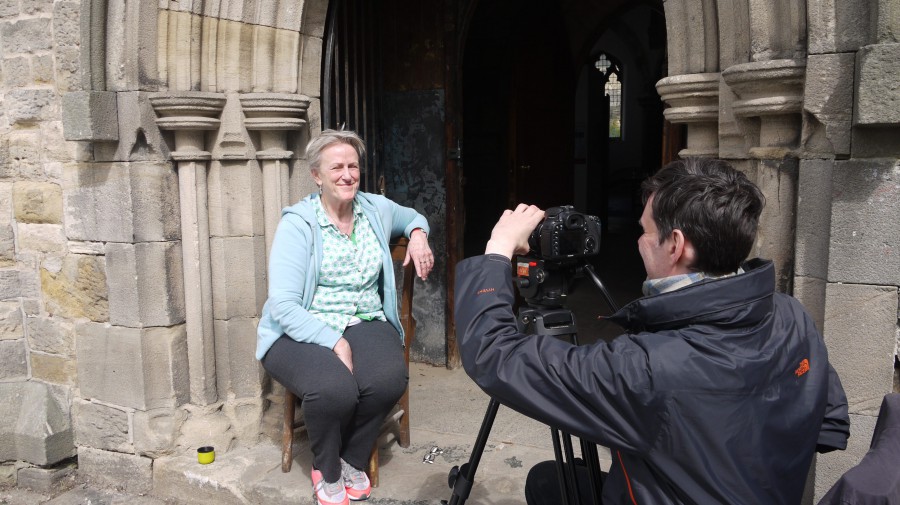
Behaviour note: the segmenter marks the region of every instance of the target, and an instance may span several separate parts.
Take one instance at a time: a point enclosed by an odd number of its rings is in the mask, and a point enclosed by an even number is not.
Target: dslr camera
[[[575,211],[573,206],[551,207],[545,211],[545,219],[532,231],[528,241],[530,249],[529,254],[518,258],[516,265],[516,282],[521,294],[530,306],[559,307],[564,304],[571,282],[580,275],[588,257],[599,254],[601,239],[601,223],[598,217],[585,214]]]
[[[561,260],[595,255],[599,253],[601,238],[601,223],[598,217],[584,214],[576,211],[572,205],[548,208],[545,212],[545,218],[532,232],[529,238],[529,245],[531,253],[545,260]]]

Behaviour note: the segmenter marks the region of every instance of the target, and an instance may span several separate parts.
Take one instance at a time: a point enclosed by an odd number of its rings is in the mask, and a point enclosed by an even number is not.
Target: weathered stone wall
[[[281,208],[310,192],[314,186],[301,154],[308,138],[320,129],[318,97],[321,44],[327,1],[235,2],[47,1],[1,2],[0,11],[0,311],[0,384],[33,407],[24,419],[12,402],[2,415],[8,430],[2,430],[4,475],[22,474],[31,465],[48,466],[77,454],[82,475],[143,494],[152,488],[152,459],[210,444],[222,451],[275,436],[279,408],[266,408],[277,395],[254,357],[256,323],[266,295],[266,257]],[[17,426],[47,427],[41,447],[24,443],[36,437]]]
[[[809,0],[805,2],[772,2],[756,0],[717,0],[717,17],[710,14],[713,4],[696,0],[665,3],[669,26],[669,76],[657,85],[661,95],[671,106],[666,118],[688,124],[688,149],[682,154],[716,156],[728,159],[756,180],[768,200],[754,254],[775,260],[779,290],[791,292],[804,303],[823,332],[831,360],[844,382],[853,424],[849,450],[818,457],[814,485],[804,502],[820,498],[840,475],[861,459],[867,450],[882,396],[895,389],[898,336],[898,295],[900,264],[900,143],[900,91],[890,69],[900,64],[897,26],[900,3],[895,0],[862,3],[849,0]],[[704,37],[681,37],[689,28],[672,22],[693,11],[705,29],[693,28]],[[715,52],[708,40],[718,19],[718,62],[699,56]],[[717,107],[718,115],[707,112]]]

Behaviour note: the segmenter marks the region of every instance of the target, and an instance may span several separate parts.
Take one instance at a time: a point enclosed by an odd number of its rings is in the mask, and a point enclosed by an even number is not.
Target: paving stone
[[[107,487],[131,493],[149,493],[152,489],[152,470],[153,460],[139,456],[95,449],[86,447],[78,447],[78,478],[102,487]]]

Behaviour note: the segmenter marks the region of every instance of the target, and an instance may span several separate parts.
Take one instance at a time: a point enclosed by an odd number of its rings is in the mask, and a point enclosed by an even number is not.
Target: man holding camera
[[[640,223],[644,231],[637,244],[648,275],[644,285],[644,297],[629,304],[609,318],[627,331],[611,342],[578,347],[551,336],[524,335],[517,330],[510,264],[513,255],[528,253],[528,237],[545,216],[539,208],[520,204],[514,211],[506,210],[493,230],[484,255],[462,261],[456,269],[456,325],[463,366],[477,384],[500,403],[556,428],[610,448],[613,462],[602,489],[603,504],[674,504],[678,503],[797,504],[801,499],[814,452],[844,449],[850,432],[846,399],[837,375],[829,363],[825,345],[812,320],[797,300],[776,291],[773,262],[757,259],[745,261],[755,239],[764,196],[754,184],[724,161],[688,158],[667,165],[643,184],[645,207]],[[533,469],[525,489],[529,504],[559,503],[559,486]],[[588,484],[579,479],[582,497]]]

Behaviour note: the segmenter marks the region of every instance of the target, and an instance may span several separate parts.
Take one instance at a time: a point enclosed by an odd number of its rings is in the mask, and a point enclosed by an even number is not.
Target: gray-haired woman
[[[312,481],[318,503],[328,505],[369,498],[370,483],[363,470],[385,416],[403,393],[408,382],[389,241],[401,235],[410,238],[404,265],[413,262],[418,276],[425,280],[433,267],[434,257],[426,239],[430,231],[426,219],[413,209],[396,204],[384,196],[359,192],[360,160],[366,151],[363,140],[354,132],[326,130],[308,144],[307,153],[311,173],[320,190],[283,211],[272,246],[269,262],[269,293],[258,328],[257,358],[269,374],[301,399],[313,457]]]

